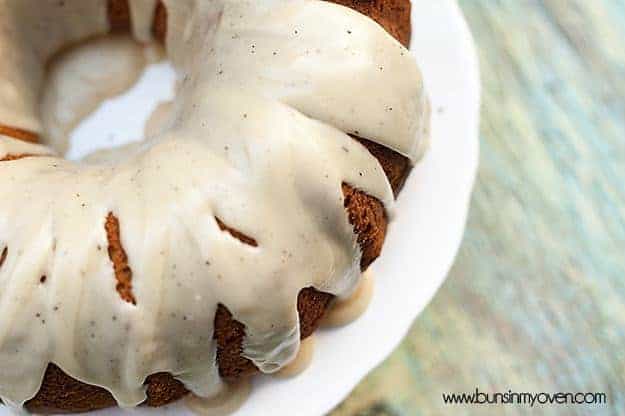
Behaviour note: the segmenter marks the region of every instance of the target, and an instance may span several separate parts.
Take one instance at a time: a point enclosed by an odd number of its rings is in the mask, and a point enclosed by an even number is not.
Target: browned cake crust
[[[131,27],[131,18],[129,2],[126,0],[109,0],[107,4],[107,13],[111,32],[129,31]]]
[[[70,377],[54,364],[49,364],[42,385],[37,395],[26,403],[26,407],[30,412],[47,414],[90,411],[115,406],[116,402],[110,393],[102,388],[85,384]],[[346,184],[342,184],[346,210],[362,250],[361,270],[365,270],[380,254],[386,233],[387,219],[383,206],[380,201]],[[215,338],[218,345],[217,359],[221,376],[228,382],[235,382],[259,372],[252,362],[241,355],[245,331],[244,325],[234,320],[226,306],[220,304],[215,317]],[[410,39],[410,0],[328,0],[354,9],[372,18],[403,44],[407,46]],[[112,212],[105,220],[105,228],[109,242],[109,253],[118,283],[117,288],[123,300],[134,302],[132,294],[132,272],[129,268],[119,233],[119,221]],[[332,300],[332,295],[320,292],[312,288],[303,288],[299,295],[297,304],[302,338],[306,338],[314,332]],[[388,178],[395,194],[399,192],[410,170],[410,164],[407,158],[385,147],[371,141],[353,136],[360,142],[378,159]],[[188,393],[182,384],[169,374],[159,373],[146,378],[147,399],[144,404],[150,406],[161,406],[179,399]],[[127,0],[108,0],[108,14],[112,30],[128,30],[131,25]],[[164,43],[167,29],[167,10],[160,1],[155,12],[153,31],[156,39]],[[0,133],[23,140],[37,142],[37,135],[26,131],[5,126],[0,123]],[[219,227],[244,243],[254,245],[255,240],[224,224],[216,217]],[[15,160],[16,155],[2,160]]]
[[[25,130],[11,127],[6,125],[0,124],[0,135],[4,135],[28,142],[35,143],[38,141],[38,134]]]
[[[327,0],[350,8],[359,12],[371,18],[379,24],[396,39],[405,46],[409,46],[411,35],[411,4],[410,0]]]
[[[19,154],[13,155],[15,154],[11,154],[7,155],[2,158],[0,158],[0,162],[13,161],[26,158],[29,157],[34,157],[34,155],[28,154]]]
[[[122,300],[123,300],[136,306],[136,301],[132,289],[132,271],[128,263],[127,255],[122,245],[121,241],[119,221],[112,213],[108,213],[104,227],[107,235],[109,258],[113,264],[114,271],[117,282],[116,289]]]

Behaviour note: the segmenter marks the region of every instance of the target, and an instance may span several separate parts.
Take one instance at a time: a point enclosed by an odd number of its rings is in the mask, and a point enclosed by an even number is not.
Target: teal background
[[[586,415],[625,414],[625,86],[625,0],[459,0],[478,46],[483,86],[480,167],[464,242],[448,279],[396,352],[357,387],[348,399],[333,412],[333,416],[472,414],[513,415],[536,414]],[[609,404],[597,406],[454,406],[443,405],[441,392],[472,391],[477,385],[483,391],[606,392]]]

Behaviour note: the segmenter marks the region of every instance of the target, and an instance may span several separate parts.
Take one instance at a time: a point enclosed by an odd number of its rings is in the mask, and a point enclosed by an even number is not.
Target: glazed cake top
[[[218,304],[224,304],[247,329],[243,354],[265,373],[276,372],[295,356],[300,341],[296,302],[299,289],[311,286],[340,297],[349,295],[359,280],[360,249],[344,209],[341,186],[344,182],[380,200],[390,212],[394,197],[378,161],[347,133],[371,139],[417,161],[426,145],[429,123],[429,108],[418,68],[411,54],[371,19],[347,8],[316,0],[164,0],[168,12],[167,55],[180,73],[179,93],[162,131],[143,142],[92,156],[88,161],[71,162],[56,156],[60,143],[48,141],[53,147],[28,144],[0,135],[0,160],[9,155],[39,155],[0,164],[0,252],[6,247],[8,254],[0,269],[0,368],[0,399],[18,408],[37,393],[47,364],[53,361],[74,379],[109,389],[121,406],[134,406],[145,400],[144,381],[149,374],[168,371],[199,397],[215,395],[222,388],[216,365],[213,321]],[[46,142],[39,99],[48,59],[63,47],[109,31],[105,0],[78,1],[1,0],[0,8],[0,100],[0,121],[38,133]],[[116,276],[107,252],[106,218],[117,219],[121,241],[132,274],[131,297],[119,297]],[[135,39],[149,42],[156,0],[130,0]],[[246,244],[221,229],[219,221],[251,237],[255,244]]]

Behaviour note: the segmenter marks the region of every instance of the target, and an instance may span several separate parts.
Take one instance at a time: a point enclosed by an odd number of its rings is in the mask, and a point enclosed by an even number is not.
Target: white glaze
[[[213,320],[218,303],[224,304],[246,328],[245,354],[265,373],[276,372],[294,358],[300,345],[296,303],[298,290],[309,285],[344,298],[352,293],[359,279],[360,250],[344,210],[341,183],[346,182],[382,200],[388,212],[393,207],[392,191],[380,166],[365,148],[344,133],[353,132],[386,145],[416,160],[427,135],[428,107],[417,66],[407,50],[367,17],[331,3],[308,0],[214,0],[165,0],[168,11],[167,53],[181,74],[182,83],[167,129],[141,143],[98,154],[78,164],[55,157],[40,157],[0,163],[0,250],[7,245],[10,252],[0,272],[0,398],[17,408],[37,392],[47,363],[54,362],[75,379],[107,388],[122,406],[136,406],[146,398],[143,383],[148,374],[169,371],[198,396],[209,397],[223,390],[215,364]],[[44,134],[38,114],[45,62],[61,47],[107,31],[105,0],[66,0],[62,8],[53,0],[0,0],[0,52],[11,59],[0,61],[0,122]],[[109,211],[119,218],[122,242],[128,257],[136,306],[122,301],[115,289],[116,279],[108,256],[104,221]],[[152,15],[154,1],[131,0],[135,34],[143,41],[149,30]],[[50,154],[53,150],[0,136],[0,154]],[[247,246],[218,228],[215,217],[258,241],[258,247]]]
[[[367,309],[372,299],[374,291],[374,278],[371,271],[367,269],[364,273],[355,291],[349,298],[336,300],[330,307],[324,316],[321,322],[322,327],[330,328],[344,326],[358,319]]]
[[[106,11],[106,0],[65,1],[63,7],[58,6],[59,2],[48,0],[41,1],[29,0],[1,0],[0,5],[0,55],[2,59],[0,66],[1,89],[0,94],[0,114],[5,123],[11,122],[13,126],[39,133],[43,132],[39,116],[39,99],[45,75],[45,67],[50,58],[61,49],[90,37],[107,33],[109,29]]]
[[[315,348],[315,336],[314,334],[301,341],[299,350],[295,358],[280,370],[274,374],[275,377],[282,378],[293,378],[305,371],[309,367],[313,360]]]
[[[51,62],[45,81],[41,101],[41,118],[44,134],[41,141],[57,150],[61,154],[66,154],[69,146],[69,135],[79,122],[96,109],[100,103],[125,91],[136,82],[147,64],[155,54],[150,52],[150,48],[144,48],[128,36],[112,36],[100,38],[72,49]]]

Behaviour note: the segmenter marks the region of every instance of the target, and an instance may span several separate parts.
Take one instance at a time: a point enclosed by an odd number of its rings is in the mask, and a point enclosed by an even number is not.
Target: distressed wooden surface
[[[346,401],[333,412],[333,416],[471,414],[515,415],[520,414],[625,414],[625,0],[460,0],[478,45],[482,70],[483,96],[481,165],[464,243],[448,280],[395,353],[363,381]],[[475,390],[475,386],[484,391],[578,392],[599,391],[607,393],[609,404],[602,406],[466,406],[444,406],[441,392]]]

